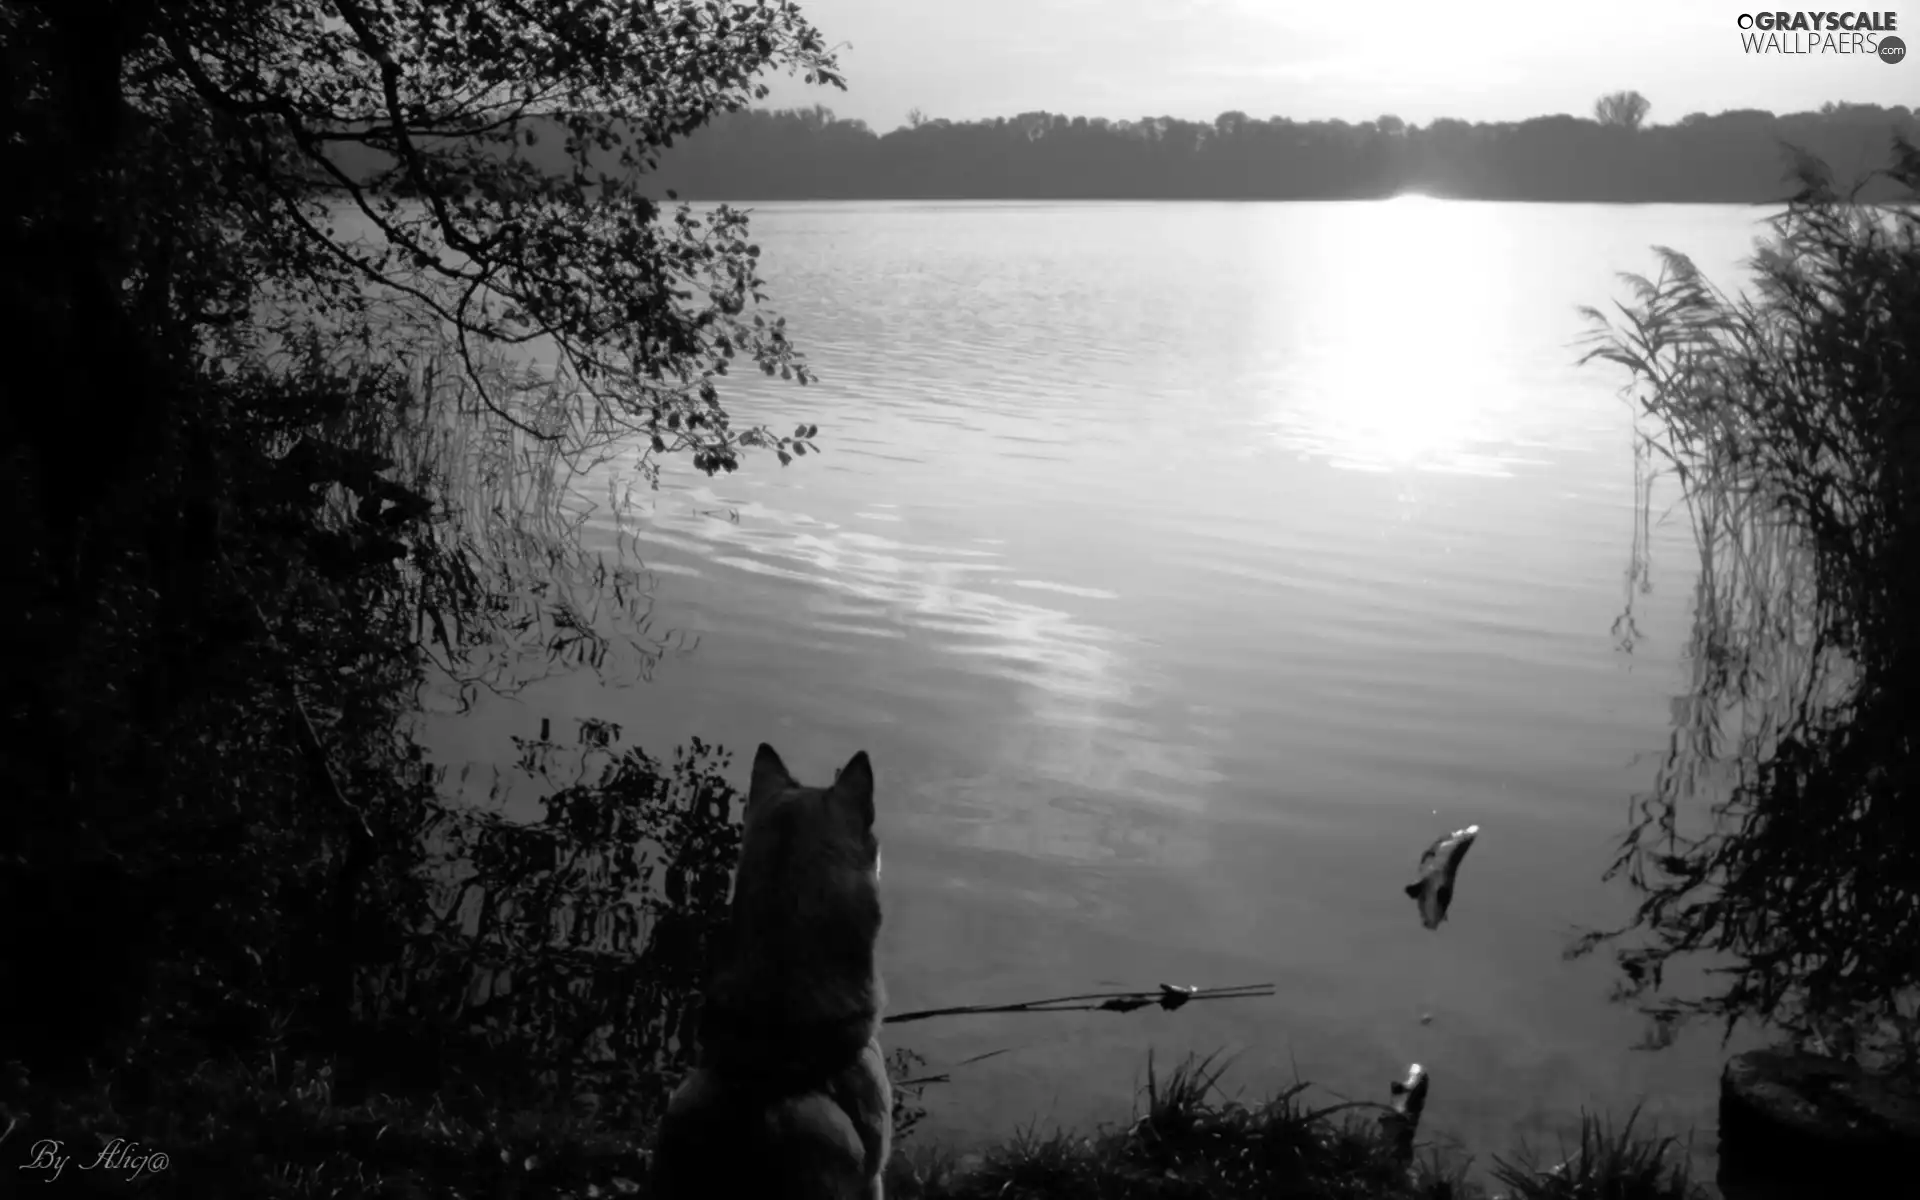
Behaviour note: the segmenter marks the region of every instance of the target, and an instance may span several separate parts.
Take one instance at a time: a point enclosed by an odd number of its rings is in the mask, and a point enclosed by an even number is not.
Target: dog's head
[[[875,830],[874,780],[866,752],[855,753],[828,787],[808,787],[795,780],[771,745],[761,744],[754,760],[744,820],[735,896],[754,908],[763,903],[784,905],[790,918],[845,920],[859,915],[868,937],[877,932],[879,920],[878,893],[880,850]]]

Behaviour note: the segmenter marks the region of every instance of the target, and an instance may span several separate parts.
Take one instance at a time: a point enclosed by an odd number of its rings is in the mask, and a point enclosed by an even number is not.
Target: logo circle
[[[1900,62],[1905,58],[1906,48],[1904,42],[1899,36],[1889,36],[1879,39],[1877,51],[1878,56],[1882,61],[1890,64]]]

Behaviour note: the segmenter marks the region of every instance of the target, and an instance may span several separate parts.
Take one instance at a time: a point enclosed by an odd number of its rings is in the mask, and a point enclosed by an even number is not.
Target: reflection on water
[[[1142,699],[1145,666],[1129,651],[1139,638],[1026,597],[1056,596],[1095,601],[1119,598],[1110,590],[1042,579],[1009,578],[1004,552],[988,546],[953,546],[899,540],[750,502],[733,508],[737,521],[702,516],[729,503],[710,487],[693,487],[656,507],[632,537],[650,563],[660,563],[659,551],[680,553],[715,568],[801,585],[791,645],[829,655],[858,656],[874,654],[873,638],[937,645],[950,665],[975,680],[997,679],[1015,685],[1024,715],[1003,737],[993,761],[1024,773],[995,786],[1002,821],[1036,810],[1021,793],[1021,779],[1086,793],[1129,797],[1143,803],[1197,802],[1203,789],[1224,779],[1201,747],[1164,742]]]
[[[1301,313],[1289,344],[1312,348],[1303,355],[1276,347],[1268,422],[1282,443],[1348,468],[1382,471],[1409,468],[1501,475],[1529,461],[1529,442],[1552,417],[1527,401],[1531,379],[1517,370],[1509,335],[1520,257],[1532,250],[1526,230],[1498,206],[1468,206],[1420,200],[1335,207],[1327,240],[1315,242],[1308,270],[1325,282],[1315,305]]]
[[[1426,203],[1370,204],[768,205],[755,218],[773,292],[822,379],[810,389],[743,380],[727,396],[739,420],[819,424],[822,452],[782,471],[766,460],[719,480],[673,471],[623,528],[654,578],[658,612],[700,643],[639,688],[609,692],[572,677],[437,728],[444,757],[482,760],[543,715],[603,717],[657,751],[694,733],[744,751],[770,740],[804,779],[864,747],[876,762],[888,872],[884,954],[896,1008],[1026,999],[1096,984],[1278,982],[1278,997],[1161,1013],[929,1022],[902,1036],[939,1064],[1008,1045],[1020,1050],[962,1069],[931,1099],[934,1135],[1004,1135],[1017,1122],[1119,1118],[1146,1051],[1240,1050],[1238,1080],[1258,1092],[1303,1075],[1350,1094],[1377,1095],[1415,1059],[1435,1074],[1431,1127],[1488,1151],[1571,1127],[1582,1104],[1620,1109],[1648,1092],[1649,1112],[1712,1126],[1712,1039],[1654,1057],[1625,1055],[1640,1028],[1606,1003],[1603,964],[1559,959],[1572,924],[1616,919],[1624,899],[1597,883],[1677,692],[1690,558],[1679,523],[1654,530],[1660,583],[1638,605],[1635,655],[1614,650],[1634,505],[1630,429],[1609,377],[1573,365],[1577,304],[1604,302],[1654,242],[1684,247],[1721,277],[1755,233],[1750,210]],[[1435,834],[1470,823],[1483,826],[1444,928],[1421,930],[1399,890]],[[620,531],[605,513],[591,534],[611,547]],[[605,495],[612,463],[584,491]]]
[[[1126,685],[1114,677],[1118,633],[1076,621],[1067,613],[1011,599],[987,589],[987,580],[1009,569],[994,551],[905,542],[751,504],[741,507],[735,523],[701,518],[679,523],[663,515],[634,538],[641,546],[690,551],[714,566],[808,585],[807,608],[820,619],[807,623],[813,631],[907,636],[911,631],[941,637],[949,651],[976,659],[975,670],[1021,682],[1036,696],[1125,700]],[[719,504],[721,499],[703,487],[691,494],[696,505]]]

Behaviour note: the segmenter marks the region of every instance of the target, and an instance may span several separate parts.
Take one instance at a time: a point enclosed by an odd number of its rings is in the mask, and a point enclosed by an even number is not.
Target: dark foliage
[[[588,722],[576,747],[523,740],[516,773],[551,787],[535,820],[507,819],[489,807],[421,805],[409,834],[427,849],[431,924],[412,931],[396,954],[363,977],[359,1010],[381,1038],[418,1057],[422,1081],[459,1080],[467,1054],[485,1068],[488,1090],[504,1101],[531,1109],[568,1107],[583,1098],[611,1124],[637,1127],[656,1117],[667,1087],[690,1056],[692,1002],[704,982],[709,936],[724,921],[730,872],[738,848],[737,795],[721,776],[730,758],[697,740],[666,768],[637,749],[617,751],[617,728]]]
[[[15,370],[3,385],[0,493],[13,541],[0,582],[0,614],[15,634],[0,744],[7,795],[0,819],[1,1140],[21,1153],[47,1137],[90,1149],[116,1136],[166,1148],[179,1195],[334,1194],[349,1181],[488,1172],[549,1132],[513,1132],[535,1105],[603,1098],[614,1118],[638,1122],[684,1054],[683,1014],[732,857],[733,794],[719,777],[725,756],[698,743],[667,766],[588,731],[610,766],[554,787],[541,820],[517,824],[453,802],[409,734],[424,686],[511,688],[542,668],[644,666],[657,651],[634,573],[583,551],[563,502],[567,472],[618,433],[658,422],[653,451],[731,470],[747,445],[784,450],[799,440],[730,429],[713,380],[739,354],[771,374],[804,374],[778,323],[749,313],[759,293],[742,217],[665,216],[646,199],[571,178],[515,190],[511,166],[448,177],[518,111],[613,113],[574,119],[581,143],[626,141],[636,159],[721,110],[746,104],[764,67],[792,64],[832,83],[832,62],[793,6],[519,4],[511,21],[489,6],[234,0],[0,2],[0,323]],[[408,163],[394,178],[347,186],[328,174],[323,148],[357,140],[401,150]],[[511,370],[505,355],[534,334],[562,344],[558,377]],[[373,237],[359,241],[328,222],[351,209]],[[127,1181],[99,1170],[64,1183],[112,1190]]]

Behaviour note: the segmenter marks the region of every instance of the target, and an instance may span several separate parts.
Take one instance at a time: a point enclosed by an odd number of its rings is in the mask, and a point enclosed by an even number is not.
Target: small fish
[[[1438,839],[1422,854],[1419,864],[1420,879],[1404,888],[1405,894],[1417,902],[1423,925],[1430,930],[1436,929],[1445,918],[1452,899],[1458,865],[1478,835],[1478,825],[1471,825]]]

